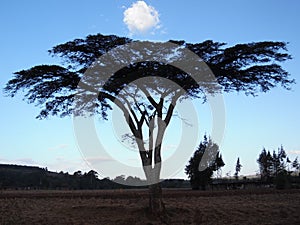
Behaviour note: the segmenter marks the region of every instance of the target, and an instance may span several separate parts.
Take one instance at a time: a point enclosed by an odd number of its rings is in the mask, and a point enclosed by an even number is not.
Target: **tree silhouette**
[[[264,147],[262,151],[263,152],[261,152],[257,161],[258,162],[261,176],[261,179],[267,182],[270,182],[271,180],[273,165],[273,159],[271,154],[269,150],[268,153]]]
[[[300,163],[298,161],[298,157],[296,157],[292,163],[292,168],[294,168],[295,172],[298,171],[300,167]]]
[[[279,149],[278,147],[277,154],[275,150],[273,151],[272,162],[272,175],[275,177],[280,173],[287,170],[287,165],[289,160],[285,151],[283,147],[282,145]]]
[[[187,174],[190,179],[191,187],[196,190],[200,188],[205,191],[207,185],[211,182],[211,179],[214,171],[216,171],[225,165],[219,152],[219,148],[217,144],[213,143],[212,139],[205,135],[203,141],[202,141],[192,157],[190,159],[188,164],[185,169],[185,173]],[[206,164],[203,166],[204,170],[200,171],[198,166],[202,164]],[[208,157],[204,159],[203,157],[205,152],[208,152]]]
[[[17,92],[22,90],[25,98],[29,102],[41,107],[41,111],[37,117],[41,119],[51,116],[59,116],[63,117],[72,114],[85,116],[98,114],[107,120],[107,111],[112,109],[113,104],[120,108],[123,114],[138,147],[144,171],[150,186],[150,208],[152,212],[161,212],[164,208],[161,196],[161,189],[158,183],[161,169],[161,145],[166,128],[169,124],[177,102],[184,98],[205,98],[205,93],[240,91],[246,94],[255,95],[259,92],[265,92],[278,85],[284,88],[289,89],[294,80],[290,79],[288,73],[278,64],[292,58],[286,51],[286,43],[269,41],[240,44],[226,48],[224,43],[215,42],[210,40],[199,43],[187,43],[183,41],[172,41],[161,43],[135,41],[129,38],[97,34],[88,36],[84,39],[77,39],[56,46],[49,51],[51,55],[58,56],[65,62],[61,65],[38,65],[26,70],[17,71],[14,77],[8,82],[5,88],[6,94],[13,97]],[[210,77],[211,73],[207,70],[202,70],[198,75],[202,80],[195,81],[189,72],[179,69],[176,63],[188,58],[190,63],[184,63],[185,68],[195,71],[199,69],[199,64],[195,65],[191,63],[192,59],[185,54],[186,49],[203,59],[206,64],[212,71],[217,79],[214,83]],[[147,78],[147,82],[137,82],[142,78]],[[143,140],[149,139],[146,148]],[[143,134],[146,126],[149,134]],[[117,70],[111,74],[112,68]]]
[[[287,155],[282,145],[279,149],[278,147],[277,153],[274,149],[272,156],[269,150],[268,153],[265,148],[261,152],[257,161],[259,165],[262,180],[263,180],[268,183],[274,183],[278,189],[289,187],[290,183],[290,179],[291,171],[289,171],[289,164],[293,165],[287,156]]]
[[[236,163],[235,171],[235,175],[234,173],[235,179],[238,179],[238,175],[241,170],[242,164],[241,166],[239,156]]]
[[[217,177],[220,177],[220,174],[219,174],[221,170],[222,167],[226,165],[225,164],[222,157],[222,156],[223,155],[218,152],[216,156],[215,163],[215,170],[217,173]]]

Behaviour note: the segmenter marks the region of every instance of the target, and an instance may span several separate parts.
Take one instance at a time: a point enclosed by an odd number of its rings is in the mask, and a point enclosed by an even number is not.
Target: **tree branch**
[[[139,87],[140,89],[145,95],[151,104],[156,108],[158,105],[155,101],[151,96],[147,89],[142,85]]]
[[[154,122],[154,117],[150,116],[149,119],[149,133],[148,131],[149,135],[148,133],[149,137],[149,144],[148,157],[150,161],[150,163],[149,161],[150,165],[152,165],[153,149],[153,143],[154,145],[153,140],[154,142],[153,136],[154,126],[155,120]]]
[[[98,99],[100,102],[104,100],[104,99],[108,99],[121,109],[124,115],[126,121],[131,131],[134,135],[136,137],[138,137],[138,134],[137,129],[129,112],[121,101],[115,97],[107,93],[103,92],[99,92],[98,97]]]
[[[138,127],[139,121],[136,115],[131,106],[129,101],[124,97],[121,95],[123,100],[124,100],[128,107],[128,108],[132,115]]]
[[[169,125],[171,118],[173,114],[174,109],[176,105],[177,101],[181,95],[183,93],[180,91],[178,91],[172,99],[172,100],[169,106],[166,117],[165,117],[164,121],[166,125],[166,127]]]

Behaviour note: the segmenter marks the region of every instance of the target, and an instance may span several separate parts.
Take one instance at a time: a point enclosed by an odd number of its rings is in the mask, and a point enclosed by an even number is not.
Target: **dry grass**
[[[184,190],[164,190],[164,201],[166,205],[168,217],[163,220],[149,217],[147,213],[147,192],[142,190],[119,190],[115,191],[8,191],[0,193],[0,224],[106,224],[173,224],[215,224],[279,224],[300,224],[300,191],[296,190],[290,191],[259,190],[253,191],[223,191],[207,192]]]

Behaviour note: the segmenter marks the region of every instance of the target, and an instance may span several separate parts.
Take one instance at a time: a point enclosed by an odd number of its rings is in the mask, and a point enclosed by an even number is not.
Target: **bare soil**
[[[142,225],[161,224],[176,224],[180,225],[189,224],[223,224],[290,224],[300,225],[300,190],[290,190],[278,191],[269,189],[253,190],[217,191],[209,191],[175,190],[168,189],[163,190],[164,202],[166,206],[167,215],[163,217],[157,218],[149,215],[147,210],[148,200],[147,190],[123,190],[101,191],[4,191],[0,192],[0,224],[53,224],[57,225],[62,224],[103,224],[107,225],[114,224],[138,224]]]

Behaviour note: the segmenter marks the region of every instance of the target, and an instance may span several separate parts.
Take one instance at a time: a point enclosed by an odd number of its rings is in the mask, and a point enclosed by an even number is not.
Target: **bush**
[[[281,171],[276,177],[274,181],[276,183],[274,183],[276,188],[279,189],[286,189],[291,188],[291,179],[289,174],[285,171]]]

